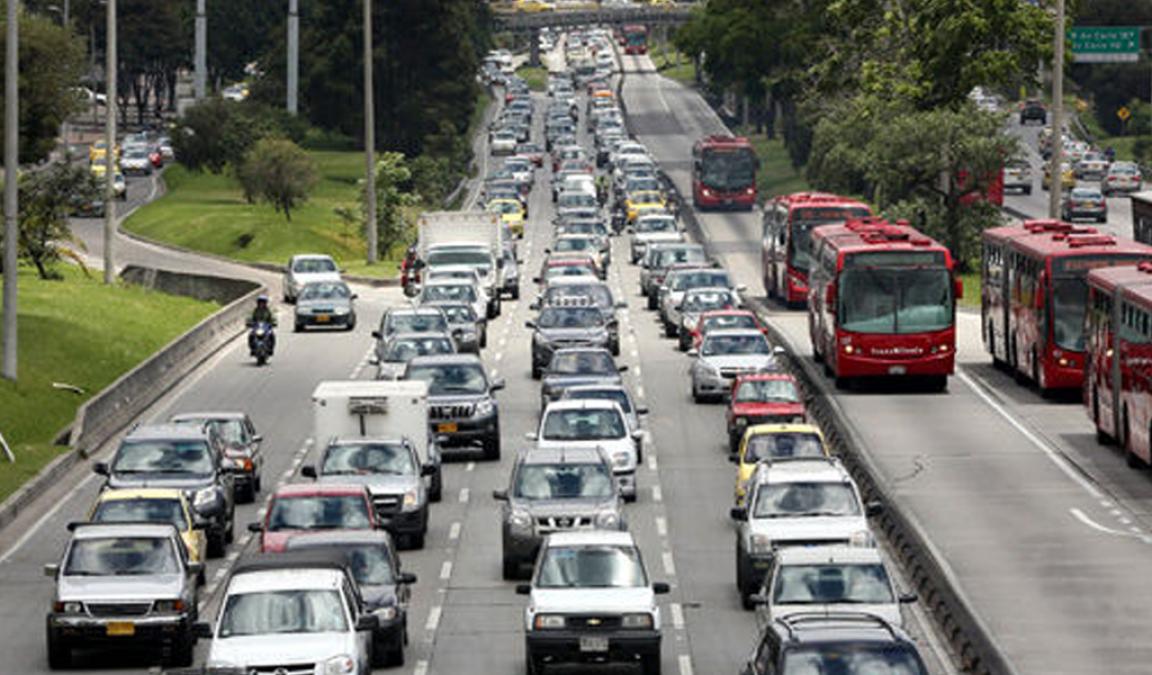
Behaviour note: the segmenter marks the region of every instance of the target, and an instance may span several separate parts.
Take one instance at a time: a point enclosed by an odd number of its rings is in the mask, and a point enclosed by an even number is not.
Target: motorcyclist
[[[262,294],[257,297],[256,305],[249,319],[248,324],[249,328],[254,328],[261,323],[265,323],[272,327],[276,327],[277,323],[275,314],[271,309],[269,305],[269,299],[267,295]],[[270,354],[274,352],[275,344],[275,336],[274,331],[269,331],[269,350]],[[250,352],[254,352],[255,348],[255,331],[249,333],[248,341]]]

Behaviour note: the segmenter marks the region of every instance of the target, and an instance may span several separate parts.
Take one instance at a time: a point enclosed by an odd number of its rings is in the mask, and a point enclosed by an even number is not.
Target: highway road
[[[960,313],[959,371],[944,394],[919,394],[894,389],[834,394],[900,504],[923,526],[1005,654],[1020,673],[1147,673],[1149,655],[1141,640],[1152,618],[1152,608],[1144,600],[1152,585],[1145,571],[1152,549],[1151,485],[1146,474],[1128,470],[1116,449],[1097,446],[1083,410],[1077,402],[1051,403],[993,370],[980,342],[978,313]],[[624,93],[635,134],[653,150],[682,192],[689,192],[689,146],[696,136],[724,131],[722,123],[697,94],[653,73],[649,58],[629,57]],[[759,273],[759,217],[753,213],[707,213],[700,218],[704,231],[741,282],[763,293]],[[805,314],[774,308],[768,318],[784,332],[797,355],[811,358]],[[1031,200],[1012,197],[1010,202],[1039,217],[1042,197],[1034,192]]]

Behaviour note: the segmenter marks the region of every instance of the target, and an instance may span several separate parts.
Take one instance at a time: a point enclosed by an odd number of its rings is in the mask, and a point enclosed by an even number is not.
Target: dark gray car
[[[448,321],[450,334],[455,341],[458,352],[470,352],[477,353],[487,345],[487,317],[476,315],[475,311],[469,303],[445,301],[437,301],[423,305],[442,309]]]
[[[560,398],[565,388],[577,385],[600,384],[622,384],[621,373],[627,371],[628,366],[617,366],[609,350],[602,348],[567,348],[556,350],[544,374],[541,386],[541,411],[551,402]]]
[[[441,448],[480,445],[485,459],[499,460],[501,448],[498,405],[494,394],[505,386],[504,380],[491,378],[479,357],[473,354],[416,357],[410,361],[402,379],[426,381],[429,385],[429,421],[431,433],[442,440]]]
[[[195,412],[175,415],[169,420],[173,423],[202,425],[209,422],[215,425],[218,433],[224,444],[225,468],[235,473],[235,486],[238,503],[251,503],[255,501],[256,493],[261,490],[263,458],[261,451],[262,437],[256,430],[254,423],[248,415],[242,412]]]
[[[579,347],[591,347],[608,348],[611,343],[611,337],[603,312],[593,304],[587,302],[579,303],[568,302],[544,307],[536,320],[528,320],[525,325],[532,330],[531,371],[533,379],[539,379],[552,360],[553,354],[560,349]]]

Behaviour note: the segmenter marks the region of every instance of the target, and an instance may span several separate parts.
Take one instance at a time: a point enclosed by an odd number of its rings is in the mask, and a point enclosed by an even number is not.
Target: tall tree
[[[149,109],[155,114],[174,107],[176,82],[178,70],[189,65],[192,59],[192,35],[190,26],[182,14],[188,10],[178,2],[149,0],[117,0],[119,41],[118,46],[119,62],[118,95],[122,108],[127,106],[129,99],[135,104],[137,123],[143,124]]]

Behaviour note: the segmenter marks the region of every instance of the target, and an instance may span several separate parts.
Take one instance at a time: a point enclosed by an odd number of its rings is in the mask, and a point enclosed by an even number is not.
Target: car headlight
[[[394,606],[384,606],[386,607],[381,607],[374,610],[374,614],[382,621],[390,621],[396,618],[397,614],[397,608]]]
[[[649,613],[633,613],[623,615],[621,626],[625,629],[651,629],[654,624],[652,615]]]
[[[513,510],[508,517],[508,523],[511,530],[530,531],[533,529],[533,522],[531,517],[527,512],[519,510]]]
[[[335,307],[333,313],[336,315],[345,315],[350,312],[350,308],[344,307]]]
[[[210,506],[214,503],[216,496],[215,487],[206,487],[195,492],[193,499],[193,504],[195,508],[199,509],[203,507]]]
[[[690,330],[698,321],[698,316],[694,315],[685,314],[682,318],[682,326],[686,329]]]
[[[748,418],[740,416],[742,417],[736,417],[734,421],[734,425],[739,428],[745,428],[748,424]]]
[[[404,493],[402,503],[402,511],[410,511],[416,509],[419,505],[419,493],[417,489],[413,488]]]
[[[356,662],[350,655],[340,655],[335,657],[330,658],[324,662],[323,669],[324,675],[350,675],[356,671]]]
[[[871,532],[867,530],[861,530],[853,533],[849,540],[850,546],[870,548],[875,546],[875,540]]]
[[[631,458],[630,453],[623,451],[613,453],[612,458],[613,467],[625,467],[629,465]]]
[[[550,341],[548,337],[542,333],[538,332],[533,332],[533,341],[536,345],[541,346],[546,346],[550,344]]]
[[[621,521],[619,514],[614,511],[604,511],[597,514],[595,521],[596,527],[600,529],[618,529],[620,525]]]
[[[83,603],[74,601],[66,602],[58,602],[54,603],[54,609],[57,613],[74,614],[79,614],[84,612],[84,607]]]
[[[476,404],[474,415],[476,417],[484,417],[492,414],[495,410],[495,403],[490,399],[484,399]]]
[[[566,620],[565,616],[556,614],[539,614],[535,616],[533,624],[534,628],[538,630],[563,629],[566,624]]]
[[[769,554],[773,552],[773,546],[771,538],[766,535],[753,533],[750,538],[750,543],[751,553],[760,555]]]
[[[719,367],[706,361],[698,361],[699,366],[704,375],[716,378],[720,377],[720,371]]]
[[[155,602],[153,609],[155,612],[166,613],[183,611],[186,606],[183,600],[177,599],[172,600],[160,600]]]

